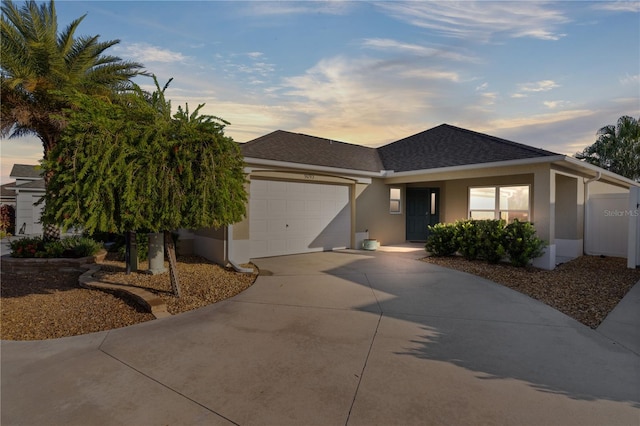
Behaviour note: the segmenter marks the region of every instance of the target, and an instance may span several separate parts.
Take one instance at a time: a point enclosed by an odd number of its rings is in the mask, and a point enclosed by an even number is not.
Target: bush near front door
[[[536,232],[532,223],[515,220],[507,225],[505,221],[499,220],[470,220],[457,221],[451,224],[438,224],[434,226],[429,226],[430,233],[425,246],[426,251],[435,256],[449,256],[459,252],[467,260],[483,259],[491,263],[497,263],[506,257],[514,266],[526,266],[533,259],[542,255],[546,243],[535,236]]]

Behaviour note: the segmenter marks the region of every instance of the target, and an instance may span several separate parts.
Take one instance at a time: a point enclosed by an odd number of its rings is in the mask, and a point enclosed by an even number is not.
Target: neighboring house
[[[428,225],[468,218],[495,218],[528,220],[534,223],[539,237],[548,242],[544,256],[535,260],[535,266],[552,270],[558,263],[580,256],[584,253],[626,257],[629,253],[629,266],[640,264],[639,229],[638,220],[631,224],[630,198],[637,197],[639,183],[567,156],[444,124],[379,148],[373,148],[279,130],[241,145],[247,166],[249,200],[246,219],[224,229],[202,229],[183,234],[182,238],[192,238],[193,252],[218,262],[244,263],[254,258],[345,248],[360,248],[364,238],[376,239],[383,245],[426,240]],[[607,197],[616,198],[627,214],[621,219],[606,214]],[[598,212],[589,207],[591,197],[605,198],[604,209]]]
[[[41,171],[39,166],[29,165],[15,164],[11,170],[10,177],[15,180],[15,184],[7,188],[14,191],[16,212],[16,227],[15,231],[16,235],[42,234],[42,226],[40,220],[43,204],[35,205],[45,194],[45,186]]]
[[[0,205],[9,205],[15,208],[16,204],[16,198],[15,191],[11,188],[15,188],[15,182],[9,182],[0,186]]]

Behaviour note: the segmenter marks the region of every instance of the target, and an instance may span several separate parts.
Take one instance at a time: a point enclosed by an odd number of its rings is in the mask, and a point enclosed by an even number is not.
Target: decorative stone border
[[[98,281],[92,276],[101,268],[96,263],[103,260],[108,252],[102,250],[98,255],[79,258],[15,258],[8,255],[1,256],[1,269],[5,271],[19,274],[57,272],[84,271],[79,278],[79,285],[84,288],[101,290],[113,293],[125,294],[131,297],[150,312],[157,318],[171,317],[163,300],[154,294],[141,288],[122,284],[106,283]]]
[[[167,310],[166,305],[163,300],[154,294],[138,287],[131,286],[120,284],[100,282],[95,280],[93,276],[101,267],[94,264],[85,266],[88,270],[79,277],[79,283],[81,287],[117,293],[123,293],[131,297],[143,306],[156,317],[156,319],[172,316]]]
[[[82,270],[84,265],[93,264],[104,259],[107,253],[104,249],[96,255],[79,258],[13,258],[9,254],[1,256],[1,266],[3,271],[5,271],[19,274],[39,272],[54,272],[61,271],[61,272]]]

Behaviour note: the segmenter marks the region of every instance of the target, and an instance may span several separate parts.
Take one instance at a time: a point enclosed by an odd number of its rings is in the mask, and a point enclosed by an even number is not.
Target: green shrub
[[[454,225],[456,246],[458,251],[466,260],[474,260],[478,258],[479,252],[479,242],[478,229],[476,225],[477,220],[459,220]]]
[[[102,244],[86,237],[73,236],[58,240],[45,242],[42,237],[28,237],[10,241],[11,256],[23,258],[58,258],[62,257],[71,258],[76,258],[94,255],[102,248]]]
[[[516,219],[515,221],[505,227],[504,246],[512,264],[516,266],[525,266],[533,259],[541,256],[546,243],[535,236],[536,231],[532,223],[528,222],[521,222]]]
[[[44,248],[44,253],[40,253],[42,255],[37,257],[55,258],[68,257],[72,256],[64,256],[66,250],[64,245],[63,245],[61,240],[52,240],[54,241],[49,241],[45,243]]]
[[[60,241],[64,248],[63,255],[67,253],[73,257],[82,257],[95,255],[102,247],[102,244],[86,237],[74,236],[75,237],[64,238]]]
[[[483,259],[490,263],[499,263],[506,255],[514,266],[526,266],[533,259],[542,255],[546,243],[535,236],[536,232],[532,223],[515,221],[507,226],[503,220],[459,220],[454,224],[439,224],[428,227],[431,233],[425,245],[426,250],[436,256],[447,256],[458,252],[467,260]]]
[[[478,244],[477,251],[478,257],[484,259],[490,263],[498,263],[505,255],[504,241],[505,231],[505,222],[502,220],[479,220],[475,222],[478,237],[477,244]]]
[[[425,245],[425,250],[435,256],[450,256],[456,253],[457,249],[456,239],[455,241],[456,230],[454,224],[447,224],[440,223],[428,227],[429,231],[430,232]]]
[[[23,258],[44,257],[45,249],[44,242],[42,237],[27,237],[22,239],[12,240],[9,243],[12,257]]]

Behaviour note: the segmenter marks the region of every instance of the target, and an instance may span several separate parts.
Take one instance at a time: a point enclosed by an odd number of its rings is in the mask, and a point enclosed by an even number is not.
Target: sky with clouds
[[[121,40],[109,53],[140,62],[163,83],[174,78],[166,93],[173,106],[207,104],[201,111],[230,121],[225,133],[241,143],[279,129],[376,147],[445,123],[570,155],[595,142],[595,131],[625,115],[640,117],[640,1],[575,1],[553,2],[523,1],[437,1],[433,2],[297,1],[154,1],[57,1],[59,28],[86,14],[76,34],[101,36],[101,40]],[[5,183],[13,163],[36,164],[43,152],[36,137],[1,141],[2,166],[0,179]],[[141,78],[135,82],[152,90],[151,79]]]

